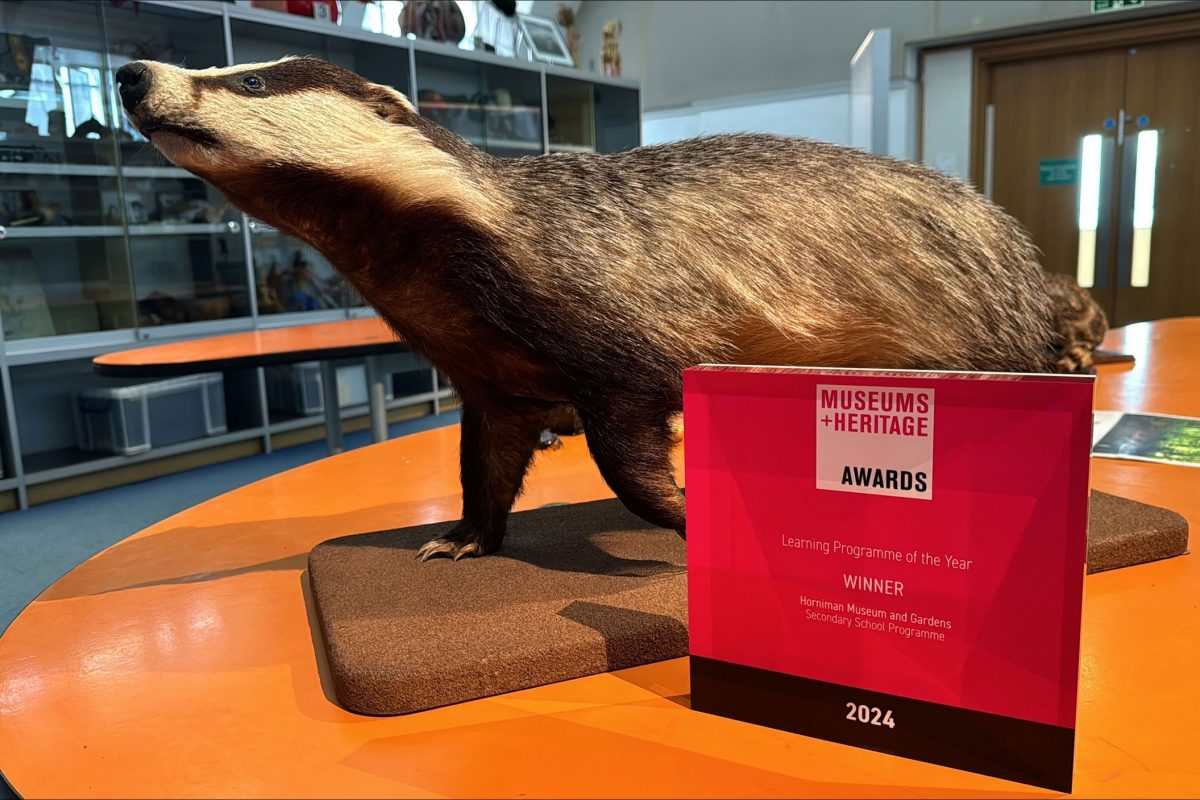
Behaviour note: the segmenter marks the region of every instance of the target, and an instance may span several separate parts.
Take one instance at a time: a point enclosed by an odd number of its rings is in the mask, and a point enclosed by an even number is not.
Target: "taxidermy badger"
[[[672,417],[682,409],[682,369],[702,362],[1005,371],[1090,371],[1092,350],[1106,329],[1102,313],[1077,285],[1043,275],[1033,246],[1017,223],[966,186],[918,166],[812,141],[761,135],[717,136],[605,155],[558,154],[512,160],[492,157],[421,116],[404,95],[318,59],[291,58],[272,63],[193,71],[145,61],[124,65],[117,74],[122,101],[131,120],[169,160],[217,186],[237,207],[319,248],[412,348],[423,353],[452,380],[461,397],[462,520],[444,537],[425,544],[417,557],[483,555],[501,547],[506,522],[543,429],[579,413],[592,456],[610,487],[629,509],[647,521],[685,534],[685,503],[672,475]]]

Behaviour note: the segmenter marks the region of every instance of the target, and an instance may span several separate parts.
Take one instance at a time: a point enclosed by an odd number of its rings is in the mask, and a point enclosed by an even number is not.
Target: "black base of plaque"
[[[1066,728],[829,683],[691,655],[691,708],[697,710],[831,741],[1066,792],[1072,791],[1074,729]],[[894,727],[847,720],[848,702],[890,712]]]

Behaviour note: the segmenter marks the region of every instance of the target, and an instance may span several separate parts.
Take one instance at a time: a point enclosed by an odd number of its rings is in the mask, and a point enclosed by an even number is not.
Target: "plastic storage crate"
[[[279,365],[266,368],[268,403],[270,410],[294,415],[310,415],[322,413],[324,409],[320,368],[320,362],[302,362],[292,365]],[[360,363],[337,367],[339,408],[367,404],[368,394],[365,366]]]
[[[78,396],[79,424],[78,429],[79,447],[85,451],[101,451],[127,455],[145,452],[152,449],[227,432],[223,379],[221,373],[205,373],[125,387],[88,389]]]

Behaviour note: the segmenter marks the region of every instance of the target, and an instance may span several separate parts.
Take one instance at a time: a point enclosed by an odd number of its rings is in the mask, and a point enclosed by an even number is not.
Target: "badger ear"
[[[416,113],[416,109],[404,94],[390,87],[377,84],[370,84],[369,101],[378,117],[386,121],[394,123],[403,123],[411,115]]]

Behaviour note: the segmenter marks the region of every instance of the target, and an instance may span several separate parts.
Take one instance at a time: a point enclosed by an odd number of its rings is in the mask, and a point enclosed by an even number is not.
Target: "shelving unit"
[[[99,0],[14,0],[0,4],[0,31],[28,47],[37,75],[0,74],[0,210],[0,265],[0,510],[31,502],[71,493],[71,480],[160,463],[163,471],[205,452],[243,454],[248,445],[263,450],[321,423],[321,416],[270,419],[260,372],[225,373],[230,432],[127,457],[84,453],[72,447],[74,395],[85,388],[113,383],[93,374],[90,357],[111,350],[250,329],[363,317],[374,313],[314,248],[227,207],[219,192],[188,172],[169,164],[126,123],[111,76],[126,62],[146,57],[198,68],[313,54],[405,92],[422,112],[493,155],[516,157],[555,152],[613,152],[640,144],[640,96],[636,83],[419,40],[352,30],[292,15],[227,3],[186,0],[145,0],[137,4],[115,4]],[[427,364],[420,367],[428,377],[387,404],[392,411],[423,407],[435,413],[452,399],[451,390]],[[366,407],[342,408],[349,421],[366,414]]]

